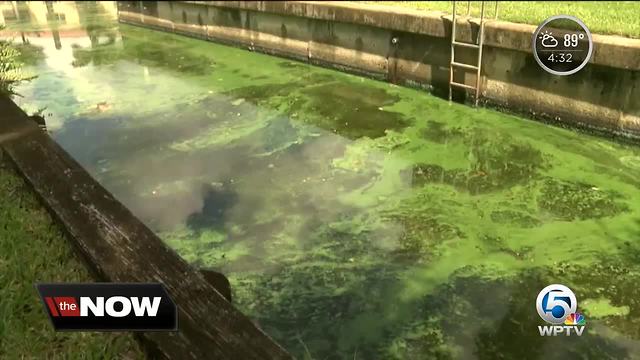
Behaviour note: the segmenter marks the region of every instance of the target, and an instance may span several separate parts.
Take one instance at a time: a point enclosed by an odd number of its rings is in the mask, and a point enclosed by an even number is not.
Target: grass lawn
[[[144,357],[130,333],[122,333],[54,332],[34,286],[35,282],[92,282],[90,275],[75,256],[69,243],[59,228],[40,204],[27,184],[2,160],[0,155],[0,359],[56,359],[60,358],[105,359],[139,359]]]
[[[640,3],[633,1],[552,1],[499,1],[498,14],[499,20],[538,25],[545,19],[552,16],[562,14],[575,16],[583,21],[592,33],[618,35],[636,38],[640,38]],[[383,5],[400,6],[423,10],[432,10],[450,13],[452,9],[452,1],[367,1],[365,2]],[[485,15],[493,17],[495,6],[495,1],[486,1],[485,6]],[[455,4],[458,8],[457,14],[466,14],[467,1],[459,1]],[[472,14],[480,15],[480,1],[471,1]]]

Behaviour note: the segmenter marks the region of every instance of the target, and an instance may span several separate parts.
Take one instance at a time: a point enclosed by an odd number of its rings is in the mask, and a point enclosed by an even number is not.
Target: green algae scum
[[[295,356],[302,359],[492,359],[635,358],[640,352],[640,244],[640,148],[553,127],[490,110],[449,103],[426,93],[221,45],[117,23],[112,14],[99,5],[78,4],[79,24],[59,30],[60,47],[49,29],[32,22],[9,23],[8,30],[23,31],[31,49],[28,69],[40,77],[19,89],[21,106],[28,110],[44,108],[51,135],[95,177],[183,257],[196,266],[221,270],[231,280],[234,303]],[[583,336],[540,337],[537,326],[544,324],[534,309],[539,290],[552,283],[564,283],[576,293],[579,308],[588,322]]]

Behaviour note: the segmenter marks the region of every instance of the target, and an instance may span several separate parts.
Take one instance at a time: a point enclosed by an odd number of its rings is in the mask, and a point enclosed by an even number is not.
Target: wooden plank
[[[179,359],[291,359],[290,355],[231,304],[195,269],[187,263],[89,175],[79,164],[32,121],[8,98],[0,96],[0,147],[32,186],[47,208],[62,225],[89,268],[100,280],[116,282],[163,282],[177,306],[179,314],[179,332],[153,332],[141,333],[142,340],[149,353],[156,357]]]

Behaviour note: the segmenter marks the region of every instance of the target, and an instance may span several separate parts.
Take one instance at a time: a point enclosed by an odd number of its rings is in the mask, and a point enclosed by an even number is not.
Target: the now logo
[[[129,315],[133,309],[134,316],[156,316],[162,297],[153,297],[152,301],[150,297],[133,297],[129,298],[121,296],[108,297],[105,303],[105,297],[98,297],[94,299],[89,297],[80,297],[79,301],[73,297],[43,297],[51,313],[54,317],[63,316],[105,316],[105,311],[107,316],[118,317],[124,317]]]
[[[163,285],[158,283],[126,283],[88,283],[86,284],[38,284],[36,287],[43,301],[47,312],[56,330],[137,330],[142,331],[165,330],[173,331],[177,329],[177,311],[176,306],[170,298]]]

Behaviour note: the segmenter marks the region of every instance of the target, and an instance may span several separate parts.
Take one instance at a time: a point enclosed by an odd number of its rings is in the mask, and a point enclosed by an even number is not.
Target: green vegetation
[[[14,90],[16,86],[25,81],[33,79],[33,77],[25,75],[22,70],[23,65],[21,52],[8,40],[0,40],[0,95],[16,95]],[[5,28],[0,25],[0,32]]]
[[[546,18],[556,15],[563,14],[576,16],[584,22],[592,33],[619,35],[629,37],[640,38],[640,4],[633,1],[537,1],[500,1],[498,8],[499,20],[538,25]],[[437,11],[451,13],[452,7],[452,1],[366,1],[375,4],[406,7],[422,10]],[[491,18],[495,12],[495,2],[488,0],[485,4],[485,14]],[[471,1],[471,7],[472,15],[478,16],[480,12],[480,1]],[[467,8],[467,1],[457,1],[458,14],[466,14]]]
[[[108,333],[54,332],[46,313],[34,287],[36,282],[92,282],[89,274],[72,252],[70,245],[63,234],[40,204],[25,183],[7,164],[0,161],[0,300],[0,358],[56,359],[63,358],[106,359],[134,359],[143,357],[131,335],[120,333]]]

